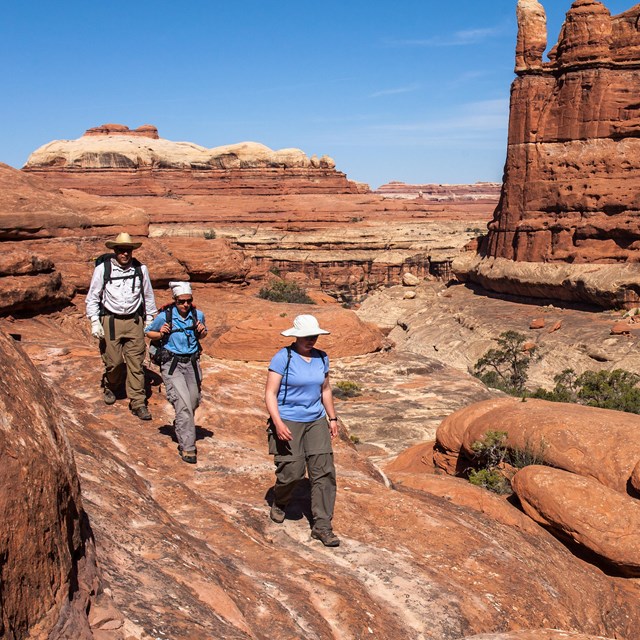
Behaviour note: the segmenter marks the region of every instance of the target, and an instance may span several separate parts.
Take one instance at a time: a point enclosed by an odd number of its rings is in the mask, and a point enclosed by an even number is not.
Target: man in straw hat
[[[107,248],[113,250],[114,254],[104,254],[97,259],[86,301],[86,315],[91,320],[91,334],[100,340],[100,350],[105,367],[102,383],[105,404],[112,405],[116,400],[116,393],[126,379],[126,391],[131,412],[141,420],[151,420],[151,415],[146,405],[145,384],[143,366],[146,349],[143,326],[150,323],[157,310],[147,267],[135,259],[132,254],[142,243],[133,241],[128,233],[122,232],[115,239],[105,242]]]

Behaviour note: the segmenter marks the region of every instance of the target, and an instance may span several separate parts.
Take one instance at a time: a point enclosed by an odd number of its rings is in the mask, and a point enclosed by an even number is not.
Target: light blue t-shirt
[[[329,361],[326,353],[317,349],[313,349],[310,363],[303,359],[294,349],[290,347],[291,355],[287,371],[288,352],[286,347],[276,353],[270,362],[269,369],[283,376],[278,394],[278,406],[280,415],[283,419],[301,422],[310,422],[323,416],[325,412],[321,399],[321,388],[329,369]]]
[[[184,355],[189,355],[198,352],[198,342],[196,338],[191,308],[185,319],[183,318],[175,307],[171,307],[172,313],[172,329],[171,334],[167,337],[163,338],[163,347],[175,354]],[[162,326],[167,322],[168,308],[158,314],[145,331],[159,331]],[[205,323],[205,316],[201,311],[196,309],[196,318],[204,325]]]

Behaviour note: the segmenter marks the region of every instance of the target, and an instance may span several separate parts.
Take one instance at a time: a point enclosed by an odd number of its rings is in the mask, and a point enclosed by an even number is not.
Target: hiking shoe
[[[104,395],[103,396],[104,403],[107,405],[113,405],[116,401],[116,397],[113,391],[107,387],[104,387],[103,390]]]
[[[311,535],[312,538],[321,541],[324,546],[329,547],[337,547],[340,545],[340,541],[338,537],[330,530],[312,530]]]
[[[145,404],[139,407],[130,409],[132,413],[141,420],[148,421],[152,419],[152,416]]]
[[[179,454],[182,460],[187,463],[191,464],[195,464],[197,461],[197,456],[196,451],[192,451],[186,452],[188,451],[179,450]]]
[[[279,506],[274,502],[273,502],[271,506],[270,513],[270,519],[274,522],[280,524],[284,522],[285,518],[285,510]]]

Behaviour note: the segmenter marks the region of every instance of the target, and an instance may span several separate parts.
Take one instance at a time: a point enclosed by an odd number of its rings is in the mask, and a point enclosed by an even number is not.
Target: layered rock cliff
[[[217,147],[209,149],[189,142],[175,142],[160,138],[155,127],[147,124],[133,131],[122,125],[107,124],[88,130],[80,139],[53,141],[39,148],[28,159],[23,171],[46,174],[47,182],[55,187],[79,189],[98,195],[167,195],[233,193],[264,195],[292,193],[357,193],[368,189],[346,179],[345,174],[336,170],[334,161],[327,156],[308,156],[299,149],[290,148],[274,151],[259,143],[247,142]]]
[[[640,12],[640,5],[613,17],[602,3],[594,0],[576,0],[569,10],[557,44],[550,52],[548,62],[541,58],[547,42],[544,9],[537,0],[518,0],[519,27],[515,70],[518,76],[512,85],[508,145],[503,188],[483,250],[484,256],[526,263],[612,264],[640,262],[640,197],[637,189],[640,179],[640,35],[637,28]],[[504,264],[494,272],[494,282],[518,279],[512,268]],[[638,287],[633,287],[621,297],[635,305],[638,300]],[[557,297],[558,291],[550,286],[545,293],[549,297]],[[575,299],[581,298],[577,288],[570,295]],[[483,284],[491,287],[491,281],[485,278]]]

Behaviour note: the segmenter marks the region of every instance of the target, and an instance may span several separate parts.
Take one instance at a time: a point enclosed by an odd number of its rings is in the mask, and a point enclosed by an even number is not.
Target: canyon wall
[[[519,31],[516,52],[516,78],[512,85],[507,155],[502,193],[482,249],[482,256],[520,263],[551,263],[579,265],[640,263],[640,60],[639,5],[613,17],[603,4],[594,0],[576,0],[568,12],[556,46],[550,51],[548,62],[541,58],[547,42],[544,8],[537,0],[518,0]],[[518,280],[516,269],[505,263],[498,270],[493,262],[493,278],[476,278],[485,286],[504,290],[507,280]],[[640,279],[619,296],[633,306],[639,301]],[[566,295],[581,300],[580,290],[568,287]],[[544,294],[551,298],[561,296],[556,288],[549,286]]]

